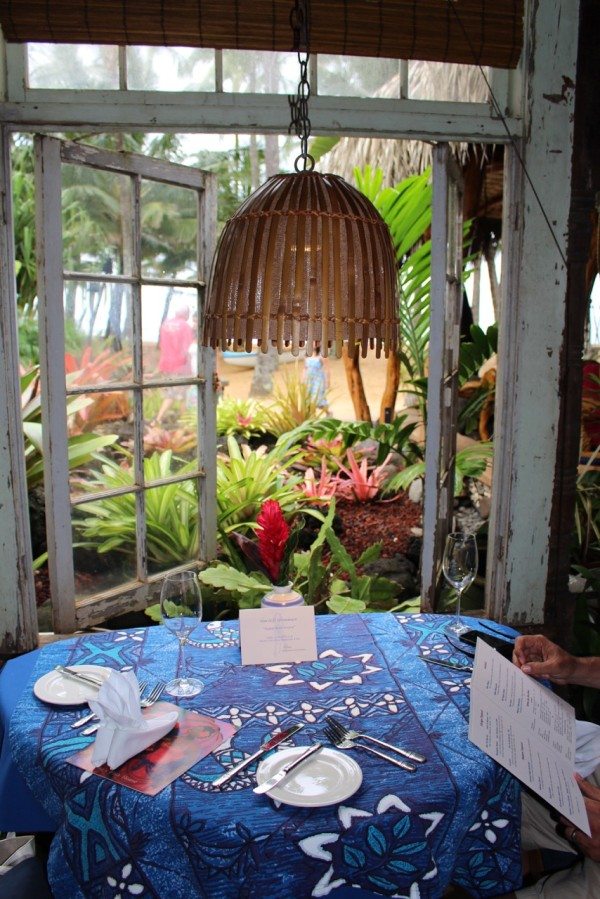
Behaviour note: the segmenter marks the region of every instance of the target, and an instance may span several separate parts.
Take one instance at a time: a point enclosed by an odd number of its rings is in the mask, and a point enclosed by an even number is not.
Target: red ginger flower
[[[279,502],[272,500],[267,500],[263,504],[256,520],[260,528],[258,532],[258,544],[261,561],[267,570],[272,581],[277,585],[281,572],[281,564],[285,554],[286,546],[291,531],[285,520]]]

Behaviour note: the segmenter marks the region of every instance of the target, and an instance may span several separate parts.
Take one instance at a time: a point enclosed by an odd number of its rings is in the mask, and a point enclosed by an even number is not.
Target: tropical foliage
[[[39,367],[35,366],[21,377],[21,396],[27,484],[29,490],[42,483],[44,474],[43,430],[41,420],[41,398],[39,376]],[[68,439],[68,461],[69,469],[76,469],[88,463],[96,452],[115,443],[118,435],[72,434]],[[84,397],[70,398],[67,407],[67,415],[72,418],[81,413],[92,402]]]
[[[493,444],[489,442],[476,442],[456,452],[455,458],[454,495],[459,496],[463,492],[464,478],[478,478],[486,469],[488,462],[493,458]],[[425,462],[423,461],[409,466],[390,478],[382,492],[387,493],[396,493],[400,490],[406,490],[415,479],[425,477]]]
[[[393,607],[399,588],[385,578],[359,574],[360,567],[379,558],[380,544],[373,545],[356,561],[352,560],[333,531],[333,523],[336,502],[332,503],[315,539],[307,551],[295,553],[290,561],[289,575],[294,589],[301,592],[306,602],[320,611],[329,610],[336,613],[353,612]],[[201,582],[238,598],[239,608],[250,608],[258,606],[262,597],[272,586],[263,572],[250,572],[242,565],[234,566],[217,561],[199,574]]]
[[[113,489],[129,488],[130,492],[87,502],[79,507],[80,512],[74,523],[80,546],[94,549],[101,554],[116,551],[130,558],[135,556],[137,543],[135,509],[136,495],[133,489],[135,482],[132,456],[123,452],[123,459],[118,461],[100,455],[96,457],[98,468],[88,472],[81,485],[86,492],[92,493]],[[198,501],[195,483],[191,478],[185,481],[161,485],[148,490],[145,495],[146,543],[149,561],[158,567],[178,564],[196,557],[198,548]],[[171,452],[155,453],[144,460],[144,476],[148,482],[193,472],[197,467],[195,461],[182,465]]]

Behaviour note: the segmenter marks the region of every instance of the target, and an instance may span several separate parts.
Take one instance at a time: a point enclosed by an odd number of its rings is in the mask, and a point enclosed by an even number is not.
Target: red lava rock
[[[353,559],[357,558],[362,552],[374,543],[382,542],[381,558],[389,558],[398,553],[403,554],[407,552],[412,535],[411,528],[421,526],[421,506],[412,502],[405,493],[401,493],[398,497],[384,501],[373,501],[365,503],[340,498],[336,498],[336,512],[342,524],[342,530],[338,535],[340,540]]]

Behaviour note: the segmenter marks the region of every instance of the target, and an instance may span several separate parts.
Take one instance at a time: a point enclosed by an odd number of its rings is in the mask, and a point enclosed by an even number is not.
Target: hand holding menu
[[[478,638],[471,687],[469,739],[589,836],[591,835],[584,799],[574,777],[575,759],[575,713],[573,708],[537,681],[523,672]]]

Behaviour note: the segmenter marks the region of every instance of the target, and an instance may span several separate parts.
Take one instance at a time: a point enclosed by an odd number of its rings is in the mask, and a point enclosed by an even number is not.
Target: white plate
[[[293,771],[278,785],[268,792],[269,797],[286,804],[302,807],[321,807],[338,803],[353,795],[362,783],[362,771],[359,765],[347,755],[334,749],[324,748]],[[305,745],[275,752],[260,763],[257,772],[257,782],[262,783],[278,772],[285,763],[292,760],[306,750]]]
[[[74,706],[86,704],[89,698],[95,698],[98,691],[92,686],[76,680],[53,670],[39,678],[34,685],[33,690],[36,697],[45,702],[56,705]],[[108,677],[112,669],[100,665],[83,665],[69,666],[82,673],[91,675],[103,680]]]

